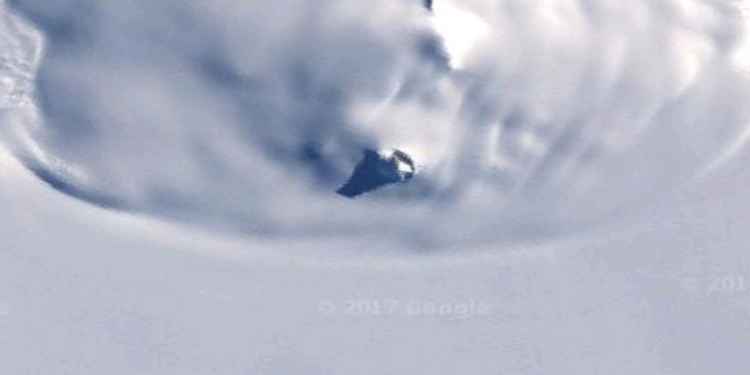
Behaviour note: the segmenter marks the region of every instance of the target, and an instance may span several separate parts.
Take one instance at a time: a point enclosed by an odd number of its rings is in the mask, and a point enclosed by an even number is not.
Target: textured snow
[[[14,126],[5,139],[33,172],[60,191],[102,206],[149,214],[199,226],[254,235],[354,237],[377,232],[421,247],[460,247],[469,242],[515,241],[519,237],[580,235],[594,223],[620,219],[668,195],[672,189],[728,161],[748,139],[750,80],[738,60],[746,46],[746,27],[737,4],[700,0],[637,1],[631,5],[615,1],[445,1],[433,3],[429,12],[419,0],[381,3],[331,1],[213,2],[67,0],[52,6],[44,0],[15,0],[9,3],[47,37],[34,92],[39,109],[30,124]],[[414,157],[420,170],[417,180],[364,201],[344,201],[333,192],[345,182],[365,149],[399,149]]]
[[[178,1],[12,0],[0,12],[0,374],[151,374],[456,374],[747,374],[750,369],[745,353],[750,341],[750,260],[747,253],[748,111],[749,34],[744,2],[684,0],[434,1],[431,13],[418,1]],[[399,149],[414,157],[419,173],[414,179],[352,202],[334,194],[366,150]]]

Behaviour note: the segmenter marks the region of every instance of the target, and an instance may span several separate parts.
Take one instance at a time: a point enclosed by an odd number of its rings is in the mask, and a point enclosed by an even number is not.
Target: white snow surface
[[[750,369],[745,353],[750,343],[750,259],[748,255],[748,138],[750,47],[746,2],[724,0],[435,0],[433,15],[414,0],[371,2],[347,0],[209,1],[0,0],[0,319],[0,374],[566,374],[745,375]],[[415,159],[420,173],[410,184],[391,187],[355,203],[332,194],[366,149],[402,149]],[[87,201],[64,195],[32,173],[45,170]]]

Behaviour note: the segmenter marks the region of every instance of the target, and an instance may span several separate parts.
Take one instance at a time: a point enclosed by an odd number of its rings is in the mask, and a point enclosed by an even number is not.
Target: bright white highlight
[[[445,0],[443,1],[436,1],[433,6],[434,15],[432,20],[435,30],[442,39],[449,55],[451,67],[455,69],[461,69],[469,58],[472,50],[480,40],[489,36],[491,30],[490,26],[479,16],[466,10],[462,9],[451,0]]]

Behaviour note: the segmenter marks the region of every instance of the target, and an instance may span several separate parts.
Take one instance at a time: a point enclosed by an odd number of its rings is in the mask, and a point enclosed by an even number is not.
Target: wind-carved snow
[[[27,121],[22,125],[23,119],[18,118],[21,113],[25,114],[28,121],[29,113],[34,113],[36,109],[33,103],[34,76],[41,57],[42,44],[41,37],[36,31],[20,18],[10,14],[5,8],[4,2],[0,2],[0,108],[3,118],[3,126],[0,131],[7,138],[10,134],[12,129],[19,132],[28,131],[27,127],[35,126],[34,122]]]
[[[142,0],[128,2],[12,0],[13,9],[31,21],[46,38],[45,53],[35,81],[36,57],[23,57],[29,64],[22,75],[5,68],[1,82],[6,97],[34,97],[25,110],[8,98],[2,138],[37,175],[61,191],[104,206],[138,211],[187,222],[255,234],[356,236],[384,234],[396,239],[450,245],[472,240],[492,240],[563,233],[620,215],[623,208],[638,207],[734,157],[748,141],[750,85],[747,73],[748,28],[739,3],[702,0],[624,1],[435,0],[427,10],[425,1],[371,2],[282,0],[273,2]],[[366,150],[398,150],[412,159],[413,178],[354,200],[344,199],[334,192],[347,183]]]

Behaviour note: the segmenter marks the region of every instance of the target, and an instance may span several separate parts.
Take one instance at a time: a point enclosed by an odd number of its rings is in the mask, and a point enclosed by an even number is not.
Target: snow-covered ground
[[[750,154],[746,149],[744,23],[732,24],[731,1],[635,1],[630,5],[614,1],[466,1],[446,7],[435,1],[433,16],[415,7],[328,1],[325,15],[303,7],[304,1],[278,1],[279,6],[216,0],[201,8],[182,1],[126,2],[14,0],[10,2],[31,18],[29,24],[1,9],[0,47],[0,374],[564,374],[745,375],[750,369],[750,256],[748,245]],[[472,121],[502,118],[517,125],[461,134],[467,149],[497,130],[532,129],[540,119],[519,118],[454,102],[467,95],[485,104],[517,105],[529,116],[551,113],[576,117],[568,90],[577,82],[592,82],[592,94],[608,94],[581,119],[614,124],[634,116],[652,133],[620,135],[640,145],[618,164],[595,153],[590,171],[605,179],[628,172],[649,179],[661,194],[628,220],[552,236],[528,233],[517,240],[499,228],[474,230],[473,226],[491,219],[491,209],[463,217],[496,181],[474,163],[502,164],[508,156],[524,170],[524,156],[487,153],[452,155],[454,136],[442,122],[449,118],[470,129]],[[389,196],[352,208],[331,191],[361,155],[359,147],[384,146],[408,150],[429,176],[413,186],[439,190],[432,199],[451,199],[458,208],[426,209],[409,194]],[[319,174],[296,180],[303,168],[285,153],[306,129],[293,124],[307,116],[342,122],[350,117],[369,119],[361,132],[327,128],[329,145],[321,155],[339,157],[330,165],[312,163]],[[274,86],[285,74],[278,65],[301,59],[303,70],[327,65],[306,89],[317,90],[329,79],[357,100],[338,114]],[[233,105],[255,103],[244,79],[260,72],[274,77],[257,85],[273,97],[256,105],[288,105],[302,111],[276,121],[259,139],[270,149],[233,139],[236,124],[256,120]],[[465,25],[441,53],[431,48],[431,26],[440,34],[457,27],[444,17],[446,9]],[[517,88],[512,104],[499,99],[487,86],[472,84],[478,76]],[[28,167],[43,166],[70,185],[56,187],[84,200],[60,193]],[[297,35],[308,36],[330,56],[324,61],[310,60],[311,45],[297,56],[289,52],[306,46]],[[593,196],[606,202],[626,198],[632,181],[625,177],[616,188]],[[436,128],[415,138],[420,123],[409,123],[403,133],[388,126],[411,119],[429,120]],[[127,203],[125,212],[89,203],[109,194]],[[511,63],[490,64],[499,44],[515,54]],[[572,132],[587,140],[604,133],[592,125]],[[430,46],[415,56],[403,44],[411,38]],[[250,32],[274,35],[265,47],[253,43]],[[593,45],[611,52],[602,60],[585,57]],[[511,136],[533,155],[535,138]],[[322,22],[295,23],[289,8]],[[514,36],[504,19],[514,13],[521,34]],[[363,63],[369,78],[340,68]],[[668,108],[628,112],[646,101]],[[527,53],[528,43],[544,43],[546,54]],[[370,15],[366,26],[336,17]],[[566,164],[546,161],[541,169],[558,173]],[[154,200],[144,199],[154,186],[169,193]],[[440,251],[423,251],[444,239],[454,245]],[[168,194],[204,199],[190,206]],[[253,160],[264,152],[278,152],[278,160]],[[425,68],[454,51],[446,66]],[[275,222],[280,231],[255,227],[266,220]],[[514,146],[479,142],[479,150]],[[247,64],[260,47],[263,62]],[[469,178],[480,181],[471,187],[454,185]],[[339,25],[357,35],[340,38]],[[669,137],[686,120],[682,137]],[[589,180],[572,174],[575,187]],[[193,152],[213,157],[196,162]],[[236,223],[260,217],[244,228]],[[631,26],[648,25],[639,35]],[[482,242],[462,237],[481,234]],[[528,62],[528,73],[514,70]],[[563,29],[575,37],[558,36]]]

